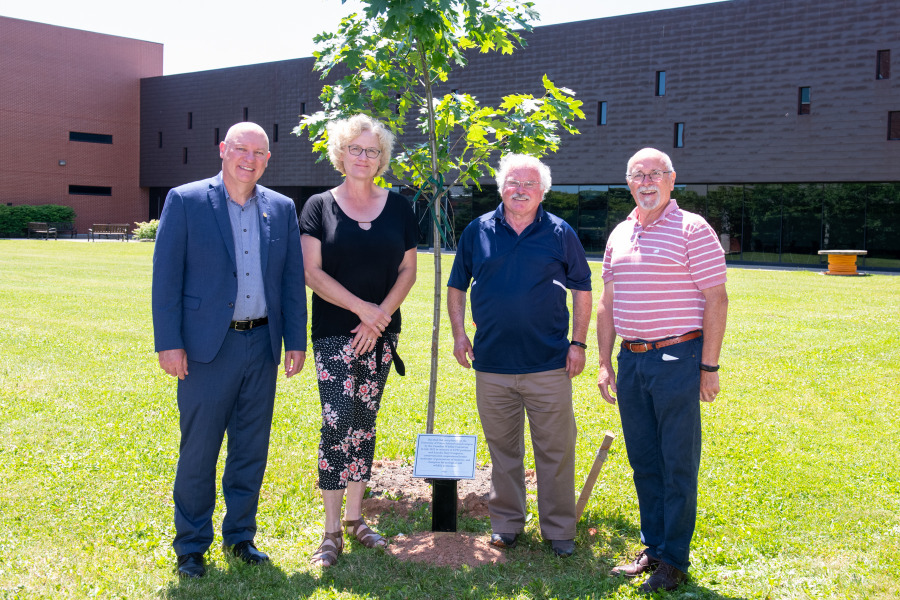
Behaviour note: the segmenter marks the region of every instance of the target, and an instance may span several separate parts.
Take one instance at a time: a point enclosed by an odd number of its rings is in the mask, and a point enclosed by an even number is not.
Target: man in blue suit
[[[254,545],[258,500],[267,458],[278,367],[284,341],[286,377],[299,373],[305,360],[307,318],[304,273],[296,211],[293,200],[257,184],[271,156],[266,132],[256,124],[244,122],[232,126],[219,147],[223,171],[215,177],[177,187],[169,192],[161,215],[153,261],[152,305],[155,345],[162,370],[178,379],[177,398],[180,416],[181,444],[174,489],[176,535],[173,543],[178,559],[179,577],[201,577],[206,573],[204,554],[213,542],[216,464],[225,432],[228,436],[227,456],[222,481],[226,512],[222,525],[223,549],[251,565],[269,561]]]

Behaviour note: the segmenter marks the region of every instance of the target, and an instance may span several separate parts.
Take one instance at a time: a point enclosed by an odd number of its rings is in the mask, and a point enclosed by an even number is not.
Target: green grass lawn
[[[254,569],[224,558],[217,545],[212,551],[209,577],[180,584],[173,572],[171,487],[177,458],[178,432],[174,381],[159,370],[153,348],[150,308],[151,244],[0,240],[0,598],[477,598],[637,598],[636,584],[606,577],[610,567],[639,548],[637,506],[616,409],[603,402],[596,389],[597,355],[592,326],[587,370],[575,382],[575,407],[579,426],[577,488],[583,482],[606,429],[618,435],[578,530],[576,556],[567,560],[554,559],[531,519],[526,535],[504,565],[456,570],[406,563],[352,544],[337,566],[325,572],[308,567],[307,558],[319,541],[323,517],[316,482],[319,406],[311,360],[300,376],[280,380],[269,462],[260,507],[258,545],[273,556],[273,566]],[[841,278],[806,272],[729,269],[730,314],[722,360],[722,393],[713,405],[703,405],[704,443],[698,522],[693,544],[691,582],[668,598],[897,598],[900,594],[900,425],[896,416],[900,373],[900,276]],[[378,458],[412,457],[416,434],[425,431],[433,267],[431,255],[420,255],[419,280],[405,306],[401,348],[408,376],[391,375],[379,418]],[[474,400],[474,376],[454,361],[446,314],[441,321],[441,365],[436,432],[479,434],[479,461],[488,461]],[[383,520],[378,527],[389,535],[430,528],[429,513]],[[490,531],[485,520],[463,519],[460,524],[470,531]],[[597,288],[601,265],[593,263]]]

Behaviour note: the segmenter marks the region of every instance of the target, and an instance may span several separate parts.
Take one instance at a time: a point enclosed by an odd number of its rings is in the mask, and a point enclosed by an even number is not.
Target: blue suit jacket
[[[222,174],[215,177],[183,185],[169,192],[160,219],[153,260],[152,309],[156,351],[184,348],[189,360],[208,363],[217,355],[232,321],[237,293],[237,279],[234,243]],[[307,316],[304,272],[296,210],[293,200],[257,184],[260,227],[260,256],[273,356],[277,364],[281,359],[282,338],[286,350],[307,350]]]

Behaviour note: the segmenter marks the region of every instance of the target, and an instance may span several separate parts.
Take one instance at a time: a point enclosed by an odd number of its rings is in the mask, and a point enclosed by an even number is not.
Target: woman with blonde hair
[[[399,374],[404,373],[396,349],[401,326],[400,306],[416,280],[417,223],[409,202],[401,195],[375,185],[374,179],[388,168],[394,136],[378,121],[362,114],[329,123],[329,158],[336,169],[344,175],[344,181],[333,190],[312,196],[303,207],[300,225],[306,283],[314,293],[312,303],[312,339],[322,411],[321,437],[318,454],[319,486],[322,490],[325,514],[324,538],[310,561],[322,567],[333,566],[344,547],[341,516],[344,497],[343,524],[347,534],[369,548],[383,547],[387,542],[364,523],[361,513],[362,500],[371,472],[376,440],[376,417],[391,364],[396,361]]]

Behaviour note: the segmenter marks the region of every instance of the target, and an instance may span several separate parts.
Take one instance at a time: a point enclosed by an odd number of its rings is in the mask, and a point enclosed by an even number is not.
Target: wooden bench
[[[129,225],[125,224],[94,224],[88,231],[88,236],[90,241],[94,241],[95,237],[99,236],[114,237],[118,237],[121,241],[125,241],[129,235]]]
[[[46,241],[51,235],[58,240],[56,228],[52,227],[52,223],[42,222],[29,222],[27,226],[27,238],[29,238],[33,232],[37,236],[43,235]]]
[[[68,234],[72,238],[76,237],[78,232],[76,227],[73,222],[52,222],[54,223],[49,223],[50,227],[56,229],[57,235]]]

